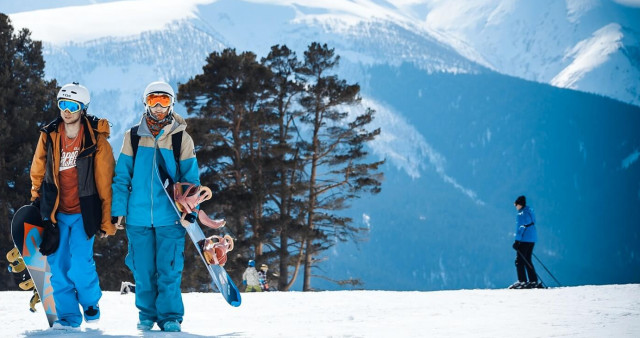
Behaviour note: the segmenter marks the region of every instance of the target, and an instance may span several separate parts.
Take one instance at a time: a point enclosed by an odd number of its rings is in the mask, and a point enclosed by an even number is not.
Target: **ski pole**
[[[546,284],[539,275],[535,269],[532,265],[526,258],[522,252],[518,249],[516,250],[518,253],[529,267],[534,271],[538,280],[544,285],[546,285]]]
[[[547,268],[536,255],[532,253],[534,257],[543,267],[560,287],[562,287],[561,283],[555,278],[555,277]]]

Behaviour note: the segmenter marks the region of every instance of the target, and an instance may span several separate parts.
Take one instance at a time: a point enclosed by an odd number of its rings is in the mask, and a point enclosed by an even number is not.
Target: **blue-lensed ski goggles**
[[[58,107],[61,111],[65,111],[66,110],[73,114],[74,114],[84,109],[84,105],[78,102],[70,100],[65,99],[61,99],[59,100],[58,101]]]

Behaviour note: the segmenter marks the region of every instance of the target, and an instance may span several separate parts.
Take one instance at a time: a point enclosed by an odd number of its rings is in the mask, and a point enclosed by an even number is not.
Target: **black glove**
[[[39,210],[40,208],[40,198],[37,198],[31,202],[30,205],[37,207]]]
[[[49,220],[44,220],[43,223],[44,230],[42,242],[40,244],[39,250],[42,255],[47,256],[52,254],[56,252],[58,248],[60,239],[60,235],[58,226]]]
[[[517,251],[519,248],[521,242],[516,240],[513,244],[513,246],[512,244],[513,249]]]

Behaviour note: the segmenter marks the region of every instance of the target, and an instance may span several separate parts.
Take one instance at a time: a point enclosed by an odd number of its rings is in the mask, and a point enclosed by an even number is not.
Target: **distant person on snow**
[[[517,212],[516,217],[516,227],[515,240],[512,246],[516,253],[516,258],[515,262],[518,280],[508,288],[514,289],[537,288],[541,288],[542,284],[538,282],[537,274],[531,260],[534,246],[537,240],[537,233],[535,225],[535,215],[532,208],[526,205],[526,196],[519,196],[514,203]]]
[[[269,288],[267,273],[268,271],[268,267],[266,264],[262,264],[259,271],[258,272],[260,285],[263,291],[270,291]]]
[[[249,259],[248,266],[243,274],[243,283],[246,287],[244,292],[262,292],[259,274],[255,268],[255,261]]]
[[[86,114],[91,98],[87,88],[76,83],[63,85],[57,95],[57,104],[61,115],[41,128],[39,140],[34,154],[30,173],[32,185],[31,192],[32,204],[39,207],[45,229],[40,249],[51,267],[51,285],[58,319],[53,324],[54,329],[78,329],[82,322],[83,316],[78,307],[83,308],[85,321],[90,322],[100,320],[99,301],[102,295],[93,255],[94,235],[98,234],[104,238],[117,232],[110,219],[114,162],[112,149],[107,139],[110,132],[109,121]]]
[[[135,280],[135,304],[139,311],[138,330],[150,331],[156,322],[162,331],[180,332],[184,314],[184,308],[181,292],[181,282],[184,264],[185,226],[195,219],[195,215],[189,214],[191,218],[182,223],[157,174],[158,166],[162,166],[175,181],[200,185],[198,166],[192,139],[185,130],[187,125],[184,119],[174,112],[175,96],[173,88],[165,82],[152,82],[146,88],[142,96],[145,110],[138,125],[125,132],[122,148],[116,165],[113,186],[112,222],[119,228],[126,228],[128,251],[125,262],[132,272]],[[180,141],[179,159],[173,147],[174,137]]]

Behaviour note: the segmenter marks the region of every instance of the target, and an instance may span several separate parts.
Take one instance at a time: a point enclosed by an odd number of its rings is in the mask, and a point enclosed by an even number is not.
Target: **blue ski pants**
[[[135,293],[135,304],[139,311],[139,320],[150,320],[158,323],[159,327],[163,327],[165,322],[171,320],[182,322],[184,314],[184,307],[181,294],[181,281],[184,264],[184,251],[186,230],[180,225],[174,225],[155,227],[136,226],[128,225],[126,229],[128,240],[128,252],[125,262],[133,274],[136,286]]]
[[[102,295],[93,255],[94,236],[87,238],[81,214],[72,214],[56,213],[60,235],[60,243],[57,251],[47,257],[52,273],[51,282],[58,319],[63,319],[75,326],[82,324],[82,314],[79,309],[79,305],[85,309],[89,306],[97,305]]]

